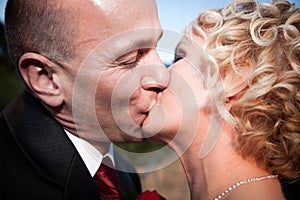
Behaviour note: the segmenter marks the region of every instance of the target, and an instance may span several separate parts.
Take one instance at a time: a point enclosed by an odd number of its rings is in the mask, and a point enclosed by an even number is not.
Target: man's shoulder
[[[10,120],[8,119],[16,117],[17,113],[16,111],[18,108],[19,107],[18,102],[20,102],[20,100],[19,100],[21,95],[16,96],[11,102],[10,101],[2,111],[1,109],[0,116],[0,135],[1,141],[4,141],[3,137],[7,137],[11,132],[10,125],[9,127]]]
[[[55,121],[53,117],[39,100],[27,91],[23,91],[23,92],[11,101],[0,113],[2,122],[4,120],[5,122],[9,127],[12,131],[17,130],[32,129],[31,126],[34,125],[39,126],[42,122],[45,124],[50,121],[53,122]]]
[[[11,132],[10,131],[10,130],[6,122],[6,120],[5,120],[3,115],[1,111],[0,116],[0,135],[1,141],[3,141],[2,138],[3,136]]]
[[[22,122],[26,120],[27,119],[24,119],[23,111],[27,109],[26,100],[24,99],[28,98],[26,92],[23,92],[12,100],[0,113],[0,149],[1,155],[8,154],[12,154],[17,155],[15,151],[18,149],[18,142],[16,141],[15,134],[15,130],[21,130],[23,126]],[[13,161],[16,157],[17,156],[12,156],[11,158]]]
[[[6,116],[14,115],[12,116],[14,116],[23,110],[30,108],[33,106],[36,107],[36,106],[39,107],[41,103],[31,94],[25,90],[8,103],[6,107],[1,111],[1,115]]]

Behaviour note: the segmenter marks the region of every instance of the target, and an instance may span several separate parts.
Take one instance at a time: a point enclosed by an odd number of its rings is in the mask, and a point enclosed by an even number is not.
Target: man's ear
[[[59,83],[59,78],[56,73],[56,70],[59,66],[40,54],[29,52],[31,53],[26,53],[20,58],[19,65],[19,69],[20,73],[24,80],[27,85],[36,96],[45,104],[50,107],[57,107],[62,104],[64,99],[63,95],[62,90]]]

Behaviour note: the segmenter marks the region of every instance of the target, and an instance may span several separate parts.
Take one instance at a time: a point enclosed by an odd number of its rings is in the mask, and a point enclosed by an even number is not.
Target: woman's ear
[[[59,83],[59,78],[56,73],[56,70],[59,66],[40,54],[29,52],[31,53],[26,53],[20,58],[19,65],[19,69],[20,73],[24,80],[26,84],[37,97],[45,104],[50,107],[57,107],[62,104],[64,99],[63,95],[62,90]]]

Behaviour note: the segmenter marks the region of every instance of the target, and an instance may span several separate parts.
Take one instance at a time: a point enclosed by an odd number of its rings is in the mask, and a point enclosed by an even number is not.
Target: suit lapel
[[[75,196],[77,200],[81,196],[88,199],[96,199],[97,190],[89,173],[78,153],[60,125],[49,113],[38,100],[26,92],[24,92],[6,109],[3,112],[5,118],[12,132],[15,139],[19,146],[35,168],[38,174],[48,180],[58,185],[65,190],[65,195],[67,199],[71,196]]]
[[[67,178],[65,191],[66,199],[99,199],[98,192],[98,190],[91,177],[88,171],[82,167],[82,159],[78,156],[74,156],[71,166],[72,166]]]

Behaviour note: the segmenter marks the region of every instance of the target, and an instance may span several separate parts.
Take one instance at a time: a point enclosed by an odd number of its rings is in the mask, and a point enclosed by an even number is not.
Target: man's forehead
[[[160,39],[163,33],[161,28],[143,28],[139,29],[136,29],[124,32],[115,36],[112,40],[112,44],[115,50],[118,51],[122,52],[126,52],[138,49],[155,48],[159,39]]]
[[[120,32],[138,28],[149,27],[161,27],[158,18],[156,4],[154,0],[117,0],[113,1],[109,0],[85,0],[79,5],[74,7],[75,15],[71,16],[78,20],[84,24],[83,30],[89,29],[89,26],[93,26],[93,31],[97,31],[102,32],[101,35],[106,34],[111,35]],[[76,0],[81,2],[83,0]],[[134,3],[131,1],[135,1]]]
[[[162,32],[157,16],[155,4],[155,0],[134,0],[137,5],[132,5],[131,0],[118,0],[114,1],[108,0],[86,0],[86,2],[82,2],[83,7],[78,7],[75,11],[78,16],[73,18],[78,21],[77,31],[78,35],[76,39],[76,44],[89,51],[104,43],[107,49],[112,53],[117,54],[143,48],[154,48],[161,36]],[[130,10],[125,10],[127,6]],[[78,0],[75,2],[82,1],[84,0]],[[142,7],[138,7],[141,3]],[[135,10],[136,7],[140,10]],[[146,11],[144,7],[147,7]]]
[[[104,67],[111,63],[118,58],[133,51],[144,49],[152,49],[156,47],[157,43],[160,38],[162,34],[162,30],[159,28],[142,28],[140,29],[134,29],[129,31],[125,31],[107,38],[96,45],[93,49],[88,50],[90,57],[91,61],[97,60],[97,63],[102,63]],[[97,65],[96,68],[99,68],[99,65]],[[92,41],[86,41],[88,43]]]
[[[113,12],[117,10],[119,10],[116,12],[127,12],[125,11],[129,9],[136,10],[142,10],[144,14],[145,13],[156,7],[156,1],[154,0],[82,0],[84,1],[88,1],[89,5],[91,2],[93,5],[106,12],[112,11]],[[131,11],[130,14],[134,15],[137,12],[132,13]]]
[[[101,7],[103,7],[103,2],[100,0],[92,0],[96,6]]]

